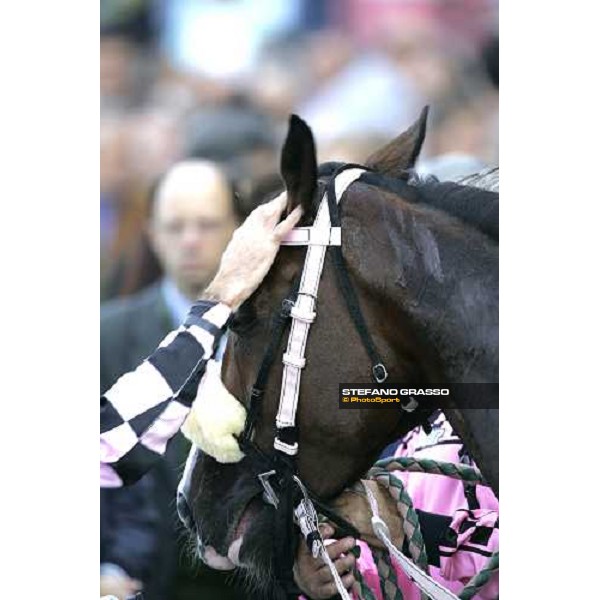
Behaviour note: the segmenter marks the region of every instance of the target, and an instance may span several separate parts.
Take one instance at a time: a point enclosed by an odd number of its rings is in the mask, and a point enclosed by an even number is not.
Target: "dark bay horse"
[[[389,373],[389,381],[425,385],[429,383],[477,383],[498,381],[498,193],[450,183],[421,182],[408,179],[425,137],[426,109],[418,121],[408,130],[365,161],[370,173],[350,186],[341,201],[342,252],[368,329]],[[298,407],[299,446],[298,473],[313,493],[323,499],[332,499],[367,472],[384,448],[418,424],[423,414],[374,409],[341,410],[337,407],[339,382],[371,382],[371,365],[338,288],[331,259],[327,253],[319,291],[317,318],[309,334]],[[186,497],[201,556],[213,567],[227,569],[235,567],[267,596],[273,592],[274,545],[280,532],[274,530],[275,507],[264,502],[255,467],[247,457],[237,464],[221,464],[204,454],[191,465],[186,483]],[[270,272],[253,297],[240,309],[229,338],[223,365],[223,383],[234,396],[246,403],[270,337],[273,317],[303,266],[306,248],[282,247]],[[332,168],[329,164],[318,170],[312,133],[304,122],[293,116],[280,163],[290,210],[300,203],[304,209],[304,222],[309,225]],[[445,412],[494,489],[498,490],[498,410],[489,409],[463,410],[459,397]],[[265,393],[253,440],[261,450],[272,451],[282,372],[283,341],[280,345]]]

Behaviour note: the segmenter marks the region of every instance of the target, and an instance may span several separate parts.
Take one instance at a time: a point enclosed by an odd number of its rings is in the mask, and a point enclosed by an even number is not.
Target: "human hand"
[[[303,540],[300,544],[293,571],[295,582],[306,595],[315,600],[325,600],[337,594],[337,589],[332,575],[328,567],[320,557],[315,560]],[[350,590],[355,583],[355,579],[352,570],[355,564],[355,556],[348,552],[357,544],[353,538],[348,537],[334,542],[326,547],[327,553],[334,563],[346,589]],[[334,533],[333,528],[325,524],[319,526],[323,539],[331,538]]]
[[[284,192],[272,201],[257,207],[234,233],[222,257],[218,272],[203,294],[202,298],[223,302],[235,310],[255,291],[266,275],[274,261],[282,239],[298,222],[302,214],[300,206],[296,207],[280,224],[278,221],[286,205],[286,193]]]
[[[116,596],[120,600],[124,600],[133,595],[143,587],[141,582],[130,577],[125,574],[119,574],[111,572],[106,574],[101,574],[100,579],[100,596],[106,596],[111,595]]]

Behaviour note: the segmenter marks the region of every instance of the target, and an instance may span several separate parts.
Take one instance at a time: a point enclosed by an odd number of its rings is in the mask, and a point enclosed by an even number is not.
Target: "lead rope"
[[[404,529],[413,558],[417,564],[425,558],[424,570],[408,559],[393,545],[387,526],[379,516],[377,501],[369,488],[363,484],[372,514],[372,523],[374,532],[400,567],[420,589],[422,598],[457,600],[470,600],[485,586],[495,572],[499,570],[499,552],[494,552],[485,567],[470,580],[458,596],[447,590],[427,574],[427,561],[417,515],[400,479],[388,471],[395,470],[440,474],[472,483],[486,484],[478,469],[465,465],[436,461],[429,459],[401,458],[393,457],[379,461],[369,472],[370,478],[385,486],[396,501],[398,510],[404,520]],[[397,598],[386,583],[397,584],[388,574],[380,572],[384,597]],[[406,516],[412,521],[407,528]],[[362,593],[365,586],[359,581]],[[382,561],[378,560],[378,571]],[[418,540],[415,545],[415,534]],[[420,551],[423,543],[423,552]]]
[[[395,570],[390,558],[390,554],[380,549],[372,549],[371,552],[378,572],[383,598],[387,600],[404,600],[404,596],[398,583]]]
[[[455,595],[442,586],[403,555],[395,546],[391,540],[389,529],[385,523],[380,517],[377,502],[371,490],[364,484],[363,484],[372,514],[371,523],[376,536],[380,539],[396,562],[421,591],[421,599],[426,600],[429,596],[435,600],[460,600]]]
[[[320,553],[321,557],[330,570],[334,579],[338,592],[342,599],[343,600],[353,600],[344,586],[340,576],[337,571],[335,565],[332,560],[329,556],[323,543],[320,547]]]
[[[488,582],[492,575],[494,573],[499,570],[499,552],[493,553],[485,567],[470,580],[459,595],[460,600],[469,600],[474,597],[483,586]]]

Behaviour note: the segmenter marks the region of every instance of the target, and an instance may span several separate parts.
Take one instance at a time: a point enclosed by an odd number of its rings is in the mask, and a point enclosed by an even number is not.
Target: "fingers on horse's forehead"
[[[273,213],[282,210],[285,205],[287,201],[287,195],[285,191],[277,196],[271,200],[260,205],[259,204],[258,210],[264,212]]]
[[[287,202],[287,191],[283,191],[274,198],[272,202],[278,205],[282,204],[281,205]]]

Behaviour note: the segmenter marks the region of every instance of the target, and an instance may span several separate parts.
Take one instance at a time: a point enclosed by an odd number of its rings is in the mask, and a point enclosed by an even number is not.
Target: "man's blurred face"
[[[222,173],[210,163],[192,162],[177,165],[167,176],[158,191],[150,226],[150,235],[154,249],[167,276],[171,278],[182,292],[192,300],[210,281],[216,272],[223,252],[236,226],[232,203],[231,192]]]

